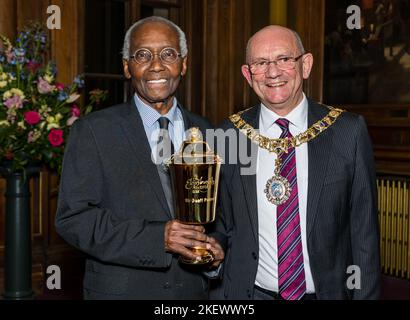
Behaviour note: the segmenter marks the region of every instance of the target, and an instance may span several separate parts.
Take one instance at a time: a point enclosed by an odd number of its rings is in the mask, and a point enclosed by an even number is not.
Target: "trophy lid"
[[[201,132],[198,127],[193,127],[188,130],[188,139],[183,142],[181,147],[179,151],[172,156],[169,162],[175,164],[205,164],[219,163],[220,161],[219,157],[212,151],[207,142],[203,141]]]

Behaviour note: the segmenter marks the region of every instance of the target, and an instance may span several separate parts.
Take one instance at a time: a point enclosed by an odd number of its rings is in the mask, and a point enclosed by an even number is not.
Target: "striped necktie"
[[[158,120],[159,124],[160,132],[157,144],[163,143],[163,149],[159,151],[159,155],[163,158],[166,159],[170,157],[174,152],[174,146],[170,137],[168,129],[170,120],[166,117],[160,117]]]
[[[285,153],[281,155],[282,164],[280,174],[288,180],[292,189],[289,199],[284,203],[277,206],[277,232],[278,262],[279,292],[285,300],[298,300],[302,298],[306,292],[306,288],[303,253],[302,247],[299,210],[297,181],[295,148],[291,148],[287,154]],[[289,120],[281,118],[275,122],[282,130],[280,138],[293,137],[289,130]]]

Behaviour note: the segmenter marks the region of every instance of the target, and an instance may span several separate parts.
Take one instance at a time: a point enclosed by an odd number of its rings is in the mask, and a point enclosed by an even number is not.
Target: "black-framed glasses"
[[[276,65],[278,69],[279,69],[284,71],[294,69],[296,65],[296,63],[302,56],[306,54],[307,53],[304,53],[296,57],[282,57],[275,60],[263,60],[250,64],[248,64],[249,69],[252,74],[255,75],[266,73],[269,67],[272,63]]]
[[[167,64],[171,64],[175,63],[178,59],[178,58],[182,56],[177,50],[173,48],[168,47],[162,49],[159,54],[157,53],[152,53],[149,49],[143,48],[136,50],[134,54],[130,56],[136,63],[141,64],[146,64],[151,63],[155,55],[158,55],[162,63]]]

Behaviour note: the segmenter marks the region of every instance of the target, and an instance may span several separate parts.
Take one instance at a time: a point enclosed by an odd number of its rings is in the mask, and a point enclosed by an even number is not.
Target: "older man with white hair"
[[[205,234],[203,227],[183,224],[175,220],[169,177],[160,160],[170,155],[173,149],[178,150],[184,138],[184,132],[191,127],[199,127],[203,134],[210,125],[207,120],[182,108],[175,97],[176,90],[187,69],[187,48],[185,35],[181,29],[170,21],[159,17],[150,17],[137,22],[126,33],[123,52],[124,77],[131,80],[135,93],[130,102],[96,112],[76,122],[72,129],[64,160],[56,220],[57,231],[69,243],[88,255],[84,283],[84,298],[89,299],[206,299],[208,295],[207,282],[201,268],[183,265],[178,262],[179,255],[192,260],[199,257],[189,248],[200,247],[212,250],[215,257],[214,267],[225,257],[222,249],[215,239]]]

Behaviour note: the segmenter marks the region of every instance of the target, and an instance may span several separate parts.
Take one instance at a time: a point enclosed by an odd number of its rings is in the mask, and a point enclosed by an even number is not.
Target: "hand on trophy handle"
[[[214,259],[210,266],[212,268],[217,268],[224,259],[225,255],[224,256],[224,251],[220,244],[219,243],[215,238],[208,236],[208,242],[211,246],[209,250],[211,251],[214,257]]]
[[[189,259],[198,259],[201,257],[188,248],[201,247],[205,249],[211,249],[211,244],[207,243],[209,237],[204,233],[206,229],[202,226],[194,225],[190,225],[182,223],[176,220],[171,220],[166,223],[165,228],[164,241],[165,239],[165,250],[171,252],[176,253],[180,255]]]

